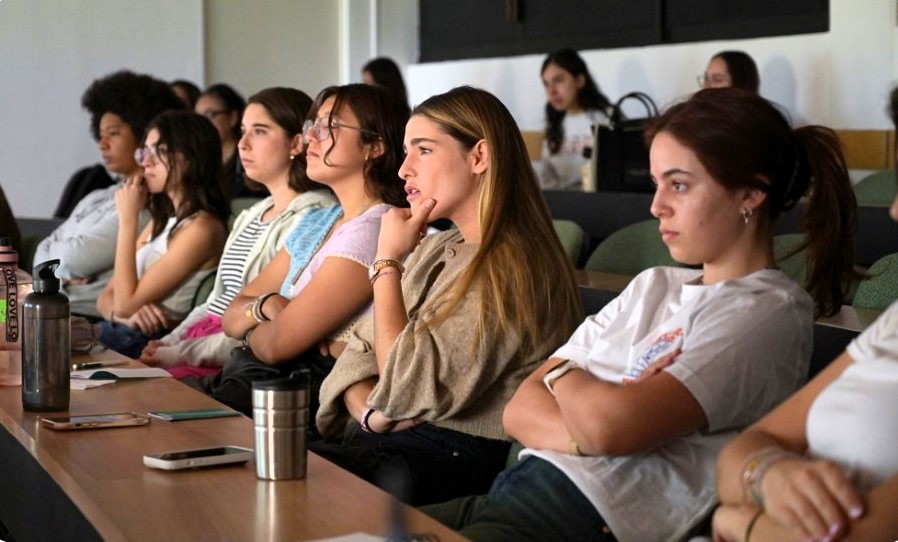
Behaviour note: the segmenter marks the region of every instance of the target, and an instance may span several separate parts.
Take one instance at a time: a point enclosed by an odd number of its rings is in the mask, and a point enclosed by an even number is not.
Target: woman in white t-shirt
[[[547,98],[545,109],[547,122],[542,154],[543,160],[540,175],[541,188],[565,189],[580,186],[582,169],[590,160],[584,156],[584,149],[593,147],[593,127],[597,124],[607,125],[612,107],[610,101],[598,88],[583,60],[575,50],[563,49],[552,53],[543,61],[541,75]]]
[[[780,212],[791,207],[813,186],[809,205],[811,285],[819,312],[830,313],[841,305],[840,281],[851,271],[851,256],[840,247],[851,247],[854,204],[849,181],[834,132],[814,126],[793,131],[784,117],[765,100],[736,89],[702,91],[661,115],[651,129],[651,170],[658,187],[650,210],[660,221],[660,233],[675,260],[702,268],[652,268],[638,275],[619,297],[581,324],[570,340],[521,385],[503,413],[506,432],[526,446],[517,464],[499,476],[487,495],[452,501],[424,510],[473,540],[597,540],[646,541],[682,540],[708,517],[715,503],[714,467],[718,451],[740,429],[757,420],[800,386],[806,377],[812,344],[812,298],[774,266],[771,225]]]
[[[898,540],[898,515],[894,512],[898,497],[898,337],[898,303],[893,303],[875,323],[849,345],[845,352],[800,391],[729,444],[721,454],[718,466],[718,490],[723,504],[714,515],[715,540],[726,541],[858,540],[859,541]],[[898,91],[896,87],[891,96],[892,118],[898,123]],[[897,197],[891,208],[892,218],[898,222],[898,201]]]

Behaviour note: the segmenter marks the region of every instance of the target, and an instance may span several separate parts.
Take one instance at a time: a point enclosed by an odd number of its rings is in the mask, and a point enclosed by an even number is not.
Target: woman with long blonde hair
[[[415,108],[405,132],[406,159],[399,171],[411,208],[390,210],[383,218],[375,262],[369,272],[374,288],[374,310],[357,329],[322,388],[318,427],[330,441],[312,449],[375,483],[383,482],[384,471],[397,468],[408,477],[406,490],[397,491],[408,503],[423,504],[483,490],[504,465],[511,442],[502,427],[502,410],[517,386],[571,331],[582,313],[571,266],[555,233],[520,134],[508,110],[491,94],[465,86],[431,98]],[[448,218],[457,228],[421,239],[428,220]],[[349,416],[359,423],[345,424]]]

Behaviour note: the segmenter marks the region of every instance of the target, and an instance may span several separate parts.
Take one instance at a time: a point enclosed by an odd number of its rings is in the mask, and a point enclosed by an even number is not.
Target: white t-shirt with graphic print
[[[665,356],[675,355],[675,362],[664,370],[680,381],[702,406],[710,426],[645,453],[631,456],[580,457],[550,451],[526,449],[521,453],[544,458],[565,473],[592,503],[621,542],[680,540],[709,513],[716,502],[714,468],[719,449],[731,438],[798,389],[806,377],[812,348],[813,304],[807,293],[779,270],[762,270],[745,277],[706,286],[697,284],[701,271],[660,266],[640,273],[621,294],[596,315],[588,317],[553,357],[569,359],[603,380],[623,385],[637,378],[648,367]]]

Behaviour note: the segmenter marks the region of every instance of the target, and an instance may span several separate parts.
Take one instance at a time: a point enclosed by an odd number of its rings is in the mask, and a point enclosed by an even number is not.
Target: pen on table
[[[72,365],[72,370],[84,370],[101,368],[103,367],[119,365],[127,363],[127,361],[122,360],[120,361],[104,361],[88,362],[76,363]]]

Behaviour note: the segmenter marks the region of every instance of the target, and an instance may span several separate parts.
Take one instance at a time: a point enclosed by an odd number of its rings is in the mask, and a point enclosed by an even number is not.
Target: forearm
[[[745,468],[747,459],[761,450],[771,447],[783,447],[783,444],[768,434],[756,429],[748,429],[727,445],[718,457],[717,470],[717,487],[720,500],[726,504],[755,504],[745,490],[743,482],[743,472]],[[802,450],[791,450],[797,454]]]
[[[542,382],[542,376],[546,371],[542,369],[523,382],[505,408],[503,415],[503,424],[506,432],[512,437],[526,446],[535,449],[547,449],[567,453],[570,449],[570,437],[555,399],[548,391]]]
[[[367,403],[367,399],[374,387],[376,380],[372,378],[358,382],[347,388],[343,395],[343,400],[348,412],[355,420],[359,421],[368,407]]]
[[[389,353],[400,334],[408,324],[408,317],[401,288],[401,274],[397,271],[389,268],[381,271],[381,275],[376,279],[373,285],[374,293],[374,348],[379,373],[384,373]]]
[[[112,323],[114,310],[113,307],[113,297],[112,290],[107,286],[98,298],[97,303],[97,308],[101,316]]]
[[[115,312],[121,316],[127,317],[141,307],[132,299],[138,283],[136,264],[136,248],[138,236],[138,225],[136,217],[120,217],[118,234],[117,238],[114,270],[112,280],[114,288],[113,304]]]

